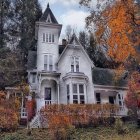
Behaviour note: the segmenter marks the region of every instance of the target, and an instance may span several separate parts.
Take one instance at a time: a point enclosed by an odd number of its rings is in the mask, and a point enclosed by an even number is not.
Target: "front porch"
[[[124,98],[125,96],[123,91],[119,91],[108,89],[109,90],[105,89],[98,89],[94,91],[96,92],[95,93],[96,103],[99,104],[110,104],[117,105],[119,108],[119,110],[117,114],[115,115],[122,116],[127,116],[127,109],[124,102]]]
[[[53,73],[45,72],[41,72],[39,75],[39,87],[38,92],[36,96],[37,112],[40,111],[41,108],[47,106],[45,105],[55,104],[59,104],[60,102],[60,97],[59,97],[60,95],[59,94],[60,90],[59,85],[59,81],[60,73],[55,73],[57,72]]]

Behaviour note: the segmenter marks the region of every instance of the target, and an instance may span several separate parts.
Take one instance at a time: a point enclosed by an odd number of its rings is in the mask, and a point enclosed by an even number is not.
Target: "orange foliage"
[[[18,112],[19,102],[15,99],[11,100],[7,100],[5,97],[5,95],[4,91],[0,91],[0,127],[1,129],[6,131],[8,130],[12,130],[17,128],[18,124]]]
[[[140,103],[140,94],[139,96],[140,88],[140,73],[136,72],[133,72],[133,74],[131,76],[129,83],[128,82],[129,89],[125,100],[127,107],[131,109],[132,108],[136,108],[136,110]]]
[[[107,6],[100,16],[101,16],[99,22],[95,21],[97,28],[96,34],[97,40],[100,44],[107,44],[108,47],[109,45],[108,55],[112,58],[117,62],[125,62],[129,56],[134,56],[136,55],[135,48],[133,47],[140,45],[140,36],[138,32],[139,32],[140,28],[139,29],[140,19],[137,15],[139,8],[135,3],[134,5],[134,0],[128,0],[122,1],[124,0],[118,0],[120,1],[115,1],[114,4]],[[106,32],[106,36],[105,34]]]
[[[70,105],[48,105],[44,108],[41,111],[42,125],[44,128],[47,122],[48,126],[48,127],[52,129],[57,128],[66,128],[73,125],[77,125],[81,124],[82,125],[86,125],[90,124],[90,123],[94,125],[98,124],[101,118],[102,118],[102,122],[105,124],[106,123],[105,120],[111,116],[115,115],[115,114],[118,109],[118,107],[114,105],[108,104],[101,105],[97,104],[93,104],[79,105],[72,104]]]
[[[30,121],[33,117],[35,115],[35,111],[36,103],[34,99],[26,101],[26,108],[28,116],[28,120]]]

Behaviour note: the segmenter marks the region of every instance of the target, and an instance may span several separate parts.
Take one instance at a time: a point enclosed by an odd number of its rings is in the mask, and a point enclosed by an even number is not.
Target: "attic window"
[[[79,57],[72,56],[71,59],[71,72],[79,72]]]
[[[43,33],[43,40],[42,38],[44,44],[46,42],[49,43],[54,43],[55,41],[55,35],[50,33]]]

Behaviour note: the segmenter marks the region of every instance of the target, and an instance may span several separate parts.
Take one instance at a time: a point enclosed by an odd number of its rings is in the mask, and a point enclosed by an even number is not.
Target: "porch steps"
[[[39,115],[37,113],[31,121],[29,125],[30,125],[30,128],[39,128],[40,127],[39,122]]]

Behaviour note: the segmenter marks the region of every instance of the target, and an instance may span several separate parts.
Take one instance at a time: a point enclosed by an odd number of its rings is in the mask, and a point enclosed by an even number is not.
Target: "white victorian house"
[[[124,104],[124,99],[126,94],[127,88],[125,85],[125,81],[122,77],[118,84],[114,83],[112,78],[113,74],[113,70],[104,69],[96,68],[86,52],[78,40],[75,34],[72,35],[72,37],[65,47],[65,45],[58,45],[59,41],[60,33],[61,33],[62,25],[58,23],[49,6],[49,5],[40,19],[40,21],[36,22],[36,33],[37,47],[37,51],[30,51],[28,57],[28,79],[30,87],[31,92],[34,92],[37,105],[37,112],[46,105],[51,104],[88,104],[97,103],[102,104],[107,103],[116,104],[120,106],[120,115],[126,115],[127,110]],[[33,123],[37,118],[37,114],[32,121]]]

